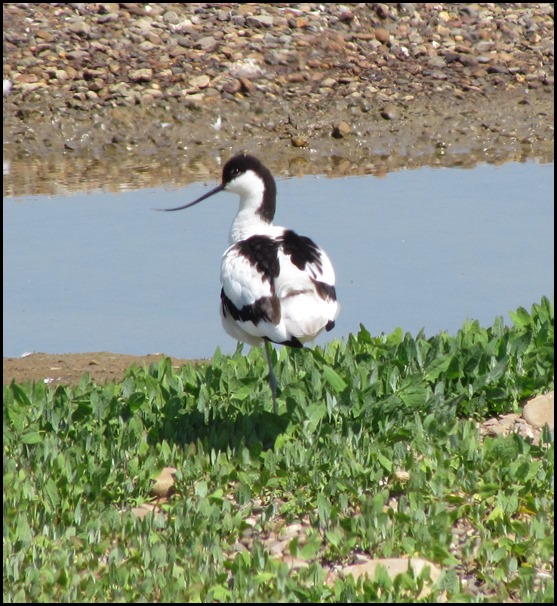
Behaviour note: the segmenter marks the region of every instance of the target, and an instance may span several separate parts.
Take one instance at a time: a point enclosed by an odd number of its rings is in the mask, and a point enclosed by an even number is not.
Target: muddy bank
[[[122,380],[127,369],[134,365],[142,368],[158,362],[165,357],[161,354],[151,354],[144,356],[135,356],[105,352],[96,352],[92,353],[68,354],[55,354],[35,353],[19,358],[3,358],[3,384],[6,385],[14,381],[19,384],[27,382],[38,383],[43,382],[50,385],[77,385],[84,374],[88,373],[93,381],[103,385],[106,381],[118,382]],[[169,356],[176,368],[189,362],[175,358]]]
[[[194,180],[219,178],[220,162],[241,149],[262,155],[278,176],[323,173],[333,176],[369,173],[381,176],[393,170],[423,166],[472,166],[478,162],[553,161],[553,4],[264,4],[8,4],[4,4],[4,195],[54,194],[101,187],[110,189],[184,185]]]

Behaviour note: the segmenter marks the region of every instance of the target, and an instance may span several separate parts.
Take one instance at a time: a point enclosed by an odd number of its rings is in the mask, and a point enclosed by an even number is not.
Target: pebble
[[[378,41],[384,44],[388,43],[390,39],[390,35],[388,31],[386,29],[382,28],[377,28],[375,31],[375,36]]]
[[[212,36],[207,36],[199,39],[194,43],[194,48],[203,50],[205,52],[210,53],[215,51],[219,45],[219,42]]]
[[[389,120],[394,120],[399,118],[400,114],[398,107],[396,105],[389,103],[381,110],[381,115],[384,119]]]
[[[332,136],[335,138],[342,138],[347,136],[351,131],[351,127],[346,121],[340,121],[332,125]]]
[[[231,71],[236,61],[260,63],[263,58],[268,59],[265,76],[269,83],[280,77],[284,63],[288,64],[288,74],[307,74],[313,70],[338,65],[340,75],[351,74],[353,86],[350,93],[363,94],[368,87],[370,67],[384,81],[394,80],[406,70],[405,60],[411,56],[418,66],[405,88],[420,81],[423,95],[435,87],[437,80],[446,80],[456,87],[469,78],[460,70],[446,69],[455,61],[468,66],[487,64],[493,67],[492,74],[507,76],[507,85],[516,85],[517,79],[506,70],[509,55],[517,67],[525,68],[534,86],[548,81],[553,62],[553,12],[545,5],[513,4],[511,13],[505,4],[474,5],[428,4],[303,4],[299,10],[288,4],[242,5],[204,5],[173,3],[146,5],[129,3],[119,5],[93,4],[85,11],[75,4],[3,4],[4,31],[9,32],[3,59],[21,75],[28,75],[33,68],[43,67],[47,55],[53,69],[66,71],[69,65],[77,69],[69,82],[87,87],[80,65],[105,67],[107,58],[129,68],[127,78],[121,69],[119,75],[142,94],[141,85],[155,80],[166,97],[174,95],[173,86],[160,74],[174,66],[185,81],[203,73],[214,77],[223,71]],[[488,72],[475,77],[474,85],[488,93],[493,84]],[[29,89],[22,88],[15,79],[9,101],[16,104]],[[332,73],[321,80],[321,87],[337,88],[339,78]],[[310,101],[315,97],[307,88],[299,92]],[[55,105],[65,103],[63,94],[56,98]],[[271,59],[273,53],[279,53],[276,65]],[[504,27],[498,30],[491,25],[503,23]],[[56,87],[56,80],[47,84]]]
[[[149,68],[143,68],[145,69],[131,70],[128,74],[129,79],[133,82],[148,82],[152,80],[153,76],[153,70]]]
[[[257,16],[251,16],[247,17],[246,21],[246,25],[256,27],[256,28],[265,27],[265,28],[272,27],[274,23],[274,17],[267,15],[259,15]]]
[[[292,136],[291,139],[292,146],[298,148],[305,148],[309,146],[309,142],[307,137],[296,135],[298,136]]]
[[[209,85],[210,81],[210,77],[205,74],[201,74],[203,75],[196,76],[191,79],[189,83],[192,87],[199,89],[205,88]]]

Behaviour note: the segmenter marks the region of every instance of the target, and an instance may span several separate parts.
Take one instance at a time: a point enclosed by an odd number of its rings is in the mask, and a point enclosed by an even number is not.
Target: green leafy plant
[[[4,385],[4,601],[314,601],[498,601],[553,602],[553,436],[546,430],[537,444],[517,435],[483,437],[477,424],[491,416],[516,411],[524,398],[553,389],[553,307],[545,297],[528,312],[521,308],[511,315],[511,327],[498,318],[488,329],[468,321],[456,335],[412,336],[399,330],[373,338],[364,327],[344,341],[301,351],[274,351],[279,389],[279,415],[273,416],[264,353],[257,349],[224,357],[218,350],[210,363],[173,369],[169,359],[147,368],[131,367],[122,382],[97,385],[86,374],[78,385],[51,387],[41,383]],[[441,577],[432,583],[427,572],[390,577],[382,568],[373,579],[344,576],[341,570],[361,558],[423,558],[441,569]],[[133,507],[153,500],[150,494],[154,479],[165,465],[176,468],[174,494],[141,520],[133,514]]]

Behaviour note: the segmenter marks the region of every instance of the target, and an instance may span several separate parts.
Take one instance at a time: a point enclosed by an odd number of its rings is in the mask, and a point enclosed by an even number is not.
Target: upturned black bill
[[[219,192],[223,190],[223,186],[221,184],[215,188],[194,201],[185,205],[173,208],[159,209],[155,209],[162,211],[176,211],[184,209],[191,207],[200,202]]]

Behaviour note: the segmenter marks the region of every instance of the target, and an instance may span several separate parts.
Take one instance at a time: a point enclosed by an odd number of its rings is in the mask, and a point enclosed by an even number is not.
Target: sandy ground
[[[153,354],[142,356],[136,356],[117,354],[106,352],[96,352],[77,354],[52,354],[36,353],[20,358],[3,358],[3,378],[4,384],[9,384],[12,380],[18,383],[27,381],[36,382],[43,382],[53,385],[61,384],[72,385],[77,385],[84,373],[88,373],[93,380],[98,383],[121,380],[126,370],[135,364],[140,367],[152,365],[165,356]],[[191,362],[190,361],[171,358],[173,363],[177,366]]]

